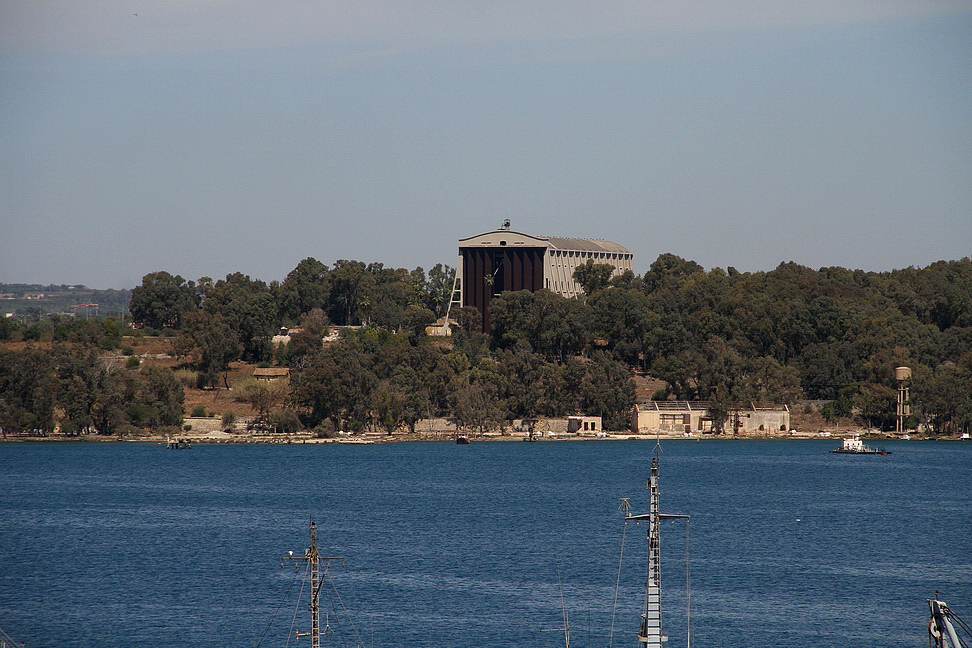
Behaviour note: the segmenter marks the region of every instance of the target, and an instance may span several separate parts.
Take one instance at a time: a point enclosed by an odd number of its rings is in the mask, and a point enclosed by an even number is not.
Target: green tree
[[[338,260],[330,273],[331,288],[328,312],[330,320],[340,325],[347,325],[354,324],[360,298],[360,285],[365,273],[366,265],[358,261]]]
[[[605,264],[595,263],[593,259],[588,259],[585,263],[576,267],[573,274],[573,279],[581,285],[586,295],[590,296],[598,291],[608,287],[615,269],[611,264]]]
[[[621,363],[615,360],[604,352],[594,354],[592,361],[588,366],[586,375],[581,384],[582,408],[589,414],[602,416],[604,428],[608,430],[621,430],[629,427],[631,411],[636,401],[635,385],[629,370]]]
[[[860,387],[860,391],[855,401],[861,418],[865,420],[869,427],[888,428],[892,427],[895,423],[897,395],[895,389],[879,383],[871,382],[865,382]]]
[[[323,348],[322,353],[308,360],[306,367],[291,379],[291,400],[306,412],[309,427],[314,427],[323,420],[330,419],[337,429],[360,430],[368,423],[369,405],[378,381],[371,369],[372,359],[363,349],[360,342],[347,339],[344,343]]]
[[[565,368],[545,361],[540,355],[522,349],[518,350],[500,352],[498,373],[505,378],[502,394],[510,418],[524,418],[531,419],[543,416],[562,416],[573,412],[574,404],[566,389]]]
[[[825,420],[832,423],[839,422],[840,418],[847,418],[852,416],[855,398],[858,394],[859,388],[857,384],[854,384],[841,388],[838,392],[837,398],[823,405],[821,409],[821,413]]]
[[[498,348],[529,348],[551,361],[564,362],[569,357],[581,353],[591,340],[591,324],[590,309],[584,302],[565,298],[544,289],[534,292],[524,291],[504,293],[491,301],[491,333],[494,346]]]
[[[329,321],[325,312],[318,307],[303,315],[300,321],[300,330],[291,336],[283,354],[283,359],[278,354],[278,360],[285,359],[287,364],[292,367],[296,367],[308,357],[312,357],[322,351],[324,338],[329,334]]]
[[[277,433],[286,434],[293,434],[297,432],[301,429],[301,424],[298,414],[291,409],[285,408],[271,414],[269,418],[269,423]]]
[[[178,342],[176,346],[194,348],[196,355],[196,367],[200,373],[200,387],[218,386],[218,376],[222,371],[224,387],[228,388],[228,372],[232,361],[239,359],[243,349],[236,332],[232,330],[220,314],[207,311],[197,311],[187,316],[184,334],[180,338],[189,342]]]
[[[287,397],[288,387],[277,382],[271,382],[252,379],[238,388],[234,384],[235,400],[248,404],[257,413],[259,421],[270,424],[271,414],[284,403]]]
[[[271,360],[273,351],[270,341],[273,335],[278,329],[276,317],[276,304],[268,286],[262,281],[252,280],[246,275],[234,272],[215,284],[205,303],[205,310],[214,314],[219,314],[237,335],[242,347],[242,357],[249,361]]]
[[[415,338],[424,338],[426,335],[426,328],[435,321],[435,316],[433,312],[424,306],[412,304],[405,309],[403,316],[403,327]]]
[[[390,435],[404,423],[405,401],[404,395],[389,381],[382,381],[376,391],[374,398],[374,407],[376,417],[380,426]]]
[[[972,352],[960,357],[958,362],[943,363],[933,371],[924,371],[917,375],[911,393],[911,401],[920,419],[937,435],[952,435],[964,433],[972,433]]]
[[[165,367],[149,365],[143,368],[138,375],[140,379],[136,396],[137,401],[150,407],[153,412],[152,417],[146,422],[149,427],[178,426],[182,424],[184,412],[184,388],[171,370]]]
[[[92,407],[92,416],[95,427],[101,435],[112,435],[123,432],[130,423],[127,408],[133,403],[137,403],[137,373],[128,369],[118,368],[110,370],[102,377],[97,396]]]
[[[305,314],[315,309],[323,309],[327,307],[331,288],[328,266],[312,257],[308,257],[300,262],[287,276],[280,286],[277,297],[280,316],[285,320],[296,322]]]
[[[426,285],[426,297],[425,306],[434,313],[436,318],[441,317],[445,312],[451,299],[451,295],[455,276],[455,268],[438,263],[429,270]]]
[[[76,349],[72,354],[63,349],[55,350],[58,357],[56,360],[59,384],[57,399],[64,416],[60,422],[61,431],[66,434],[77,434],[92,426],[93,420],[91,414],[104,371],[102,362],[93,347]]]
[[[173,276],[167,272],[161,271],[144,275],[141,285],[133,289],[129,308],[135,324],[158,329],[165,328],[180,328],[184,315],[199,306],[194,284],[185,280],[180,275]]]
[[[648,298],[642,291],[613,288],[608,290],[602,290],[590,296],[587,301],[591,311],[592,333],[595,338],[604,340],[608,349],[613,351],[617,358],[633,366],[641,364],[646,369],[654,359],[654,348],[650,334],[658,325],[660,317],[650,310],[650,303]]]
[[[482,373],[472,372],[460,380],[459,386],[454,390],[452,408],[454,420],[460,429],[471,430],[480,435],[498,428],[505,414],[498,397],[498,391],[495,383]]]
[[[705,271],[700,265],[693,261],[689,261],[670,253],[660,255],[651,265],[649,270],[643,277],[644,288],[649,294],[666,289],[674,289],[677,285],[678,281],[693,274]]]
[[[60,386],[57,376],[57,368],[53,353],[29,346],[18,352],[0,350],[0,427],[6,432],[24,433],[37,431],[46,435],[54,430],[56,423],[56,407]]]

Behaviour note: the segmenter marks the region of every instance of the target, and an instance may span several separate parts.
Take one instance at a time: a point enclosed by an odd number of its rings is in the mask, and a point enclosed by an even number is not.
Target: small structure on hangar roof
[[[457,306],[476,306],[482,315],[482,332],[488,332],[490,327],[489,306],[491,299],[505,291],[538,290],[545,288],[567,297],[575,297],[583,293],[583,289],[573,278],[574,269],[590,260],[595,263],[612,265],[616,276],[631,268],[633,254],[621,245],[605,240],[535,236],[510,230],[509,221],[505,221],[503,228],[459,240],[459,256],[450,309]]]

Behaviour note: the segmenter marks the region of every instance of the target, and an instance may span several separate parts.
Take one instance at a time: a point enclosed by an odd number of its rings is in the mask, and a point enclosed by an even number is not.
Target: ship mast
[[[304,556],[287,555],[282,557],[281,566],[285,565],[287,560],[293,560],[296,567],[303,561],[310,566],[311,576],[311,599],[309,608],[311,613],[311,633],[305,633],[295,632],[295,638],[310,635],[312,643],[312,648],[320,648],[320,621],[319,617],[320,607],[320,589],[323,582],[320,572],[320,562],[324,560],[324,572],[322,576],[326,577],[331,560],[341,560],[342,567],[344,563],[344,557],[328,556],[320,556],[317,547],[317,527],[311,518],[310,525],[311,548],[306,549]]]
[[[644,648],[660,648],[667,639],[662,633],[660,524],[662,520],[689,519],[688,515],[664,514],[660,513],[659,457],[657,453],[651,460],[651,470],[648,485],[650,496],[649,514],[640,515],[626,514],[625,522],[634,521],[648,521],[649,554],[645,604],[639,634],[639,643]],[[691,640],[689,635],[689,647]]]
[[[956,625],[963,630],[966,635],[972,638],[972,626],[956,616],[944,601],[939,600],[939,594],[936,590],[935,598],[927,600],[930,612],[929,628],[929,648],[960,648],[970,645],[957,633]]]

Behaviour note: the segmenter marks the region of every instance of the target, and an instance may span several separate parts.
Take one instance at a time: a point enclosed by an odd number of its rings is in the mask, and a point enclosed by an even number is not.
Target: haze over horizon
[[[741,271],[771,270],[781,262],[881,271],[968,257],[972,249],[972,8],[967,1],[876,0],[868,3],[697,0],[681,3],[488,2],[484,4],[393,0],[330,3],[174,0],[164,4],[127,0],[47,3],[0,1],[0,282],[132,288],[149,272],[164,270],[191,279],[240,271],[265,281],[281,280],[304,258],[358,260],[408,268],[456,263],[457,239],[497,228],[508,217],[516,231],[539,235],[609,239],[630,249],[639,275],[662,253],[672,252],[709,268],[734,266]]]

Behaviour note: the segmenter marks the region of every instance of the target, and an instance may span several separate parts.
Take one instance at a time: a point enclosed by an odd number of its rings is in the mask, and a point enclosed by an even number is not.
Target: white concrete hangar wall
[[[605,264],[614,266],[613,276],[618,276],[625,271],[632,269],[632,254],[624,247],[615,243],[603,240],[548,237],[545,269],[544,276],[546,288],[567,297],[573,297],[583,294],[583,288],[573,279],[574,269],[590,260],[599,264]]]

